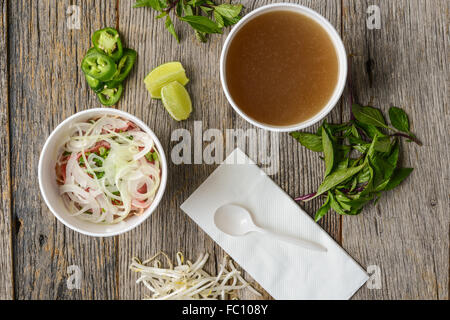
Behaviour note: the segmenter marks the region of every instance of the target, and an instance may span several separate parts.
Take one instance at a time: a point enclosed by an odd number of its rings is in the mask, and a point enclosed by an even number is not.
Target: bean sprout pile
[[[165,253],[161,252],[153,257],[143,262],[134,257],[129,269],[141,274],[136,283],[143,283],[150,291],[152,294],[145,299],[166,300],[183,300],[200,299],[213,300],[237,299],[237,290],[246,288],[258,296],[262,295],[249,285],[243,278],[240,272],[235,267],[232,261],[224,257],[217,276],[212,276],[203,270],[203,268],[210,255],[202,253],[195,263],[188,261],[184,262],[183,253],[177,252],[177,266],[174,267],[169,257]],[[164,257],[169,267],[163,269],[161,261],[157,259],[160,255]]]
[[[145,132],[132,122],[121,118],[110,115],[74,124],[60,149],[56,166],[56,177],[65,204],[71,214],[85,220],[95,223],[115,224],[132,215],[142,214],[152,203],[160,184],[161,171],[160,167],[159,154],[150,135]]]

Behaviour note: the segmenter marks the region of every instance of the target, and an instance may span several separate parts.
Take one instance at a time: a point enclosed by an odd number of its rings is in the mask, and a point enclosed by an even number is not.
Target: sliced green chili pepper
[[[124,50],[123,55],[118,64],[116,73],[113,78],[113,80],[119,81],[123,81],[128,75],[133,67],[136,60],[137,53],[136,51],[132,49],[127,48],[125,49]]]
[[[116,29],[110,28],[105,28],[95,32],[92,37],[92,41],[94,46],[97,51],[102,52],[111,57],[114,61],[118,61],[122,57],[123,53],[123,49],[122,44],[119,33]]]
[[[137,54],[136,50],[125,48],[123,54],[122,58],[120,60],[117,64],[117,70],[115,74],[112,79],[105,83],[106,86],[110,88],[116,87],[126,79],[135,63]]]
[[[82,69],[85,74],[95,79],[102,81],[106,81],[111,79],[114,75],[117,70],[117,68],[113,60],[109,57],[105,55],[98,52],[92,52],[84,57],[82,64]]]
[[[98,97],[101,103],[106,106],[111,106],[118,102],[119,98],[120,99],[123,92],[123,86],[124,85],[120,84],[115,88],[105,88],[97,94]]]
[[[92,88],[96,92],[104,87],[104,83],[99,80],[96,79],[86,74],[85,75],[85,76],[87,83],[91,89]]]

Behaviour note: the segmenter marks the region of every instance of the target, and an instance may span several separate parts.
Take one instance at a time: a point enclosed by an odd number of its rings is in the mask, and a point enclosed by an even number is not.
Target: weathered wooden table
[[[138,51],[138,62],[127,83],[124,96],[116,107],[136,115],[155,130],[168,155],[177,141],[171,141],[171,133],[178,128],[194,129],[194,121],[202,121],[203,129],[252,128],[231,109],[221,89],[218,67],[221,48],[227,34],[211,36],[207,44],[198,44],[191,31],[179,24],[175,24],[182,37],[180,45],[169,35],[150,9],[133,9],[131,0],[94,1],[70,0],[0,0],[0,172],[0,299],[141,299],[146,292],[135,284],[136,275],[127,270],[132,256],[148,257],[161,250],[173,255],[180,250],[193,260],[204,250],[212,255],[207,267],[212,272],[225,253],[192,221],[178,207],[202,183],[217,166],[204,164],[176,165],[170,162],[168,187],[158,210],[143,224],[131,232],[112,238],[91,238],[72,231],[57,221],[44,204],[38,188],[37,169],[39,155],[46,138],[59,122],[78,111],[100,106],[91,90],[87,87],[79,66],[86,50],[90,47],[90,36],[95,30],[107,26],[118,27],[128,46]],[[375,273],[371,282],[356,293],[354,299],[448,299],[449,257],[449,199],[448,188],[450,152],[447,138],[448,132],[448,1],[340,0],[294,1],[313,8],[330,20],[342,37],[351,59],[351,73],[354,95],[358,102],[379,106],[385,110],[392,104],[406,109],[411,118],[413,129],[424,143],[422,148],[406,143],[402,163],[416,168],[408,181],[382,199],[377,206],[370,206],[358,217],[341,217],[334,213],[328,214],[320,223],[362,266]],[[182,61],[192,82],[187,86],[193,98],[194,112],[188,121],[178,123],[172,120],[159,102],[150,100],[143,83],[144,76],[155,66],[171,60]],[[281,169],[271,178],[292,196],[316,190],[324,168],[318,156],[303,148],[287,134],[277,134],[279,142],[277,160]],[[336,122],[349,119],[349,93],[347,88],[340,103],[326,119]],[[78,266],[82,272],[81,288],[68,290],[67,283],[71,265]],[[379,30],[373,20],[366,22],[373,12],[369,5],[379,6],[381,21]],[[245,13],[271,1],[243,1]],[[320,204],[313,201],[305,204],[304,209],[312,215]],[[75,9],[79,8],[80,30],[73,26]],[[253,297],[244,293],[243,299]]]

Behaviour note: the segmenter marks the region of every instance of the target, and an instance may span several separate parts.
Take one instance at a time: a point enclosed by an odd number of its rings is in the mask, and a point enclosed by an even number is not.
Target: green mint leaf
[[[190,16],[194,15],[193,12],[193,8],[189,5],[183,5],[183,9],[185,16]]]
[[[371,125],[378,127],[388,128],[388,127],[385,122],[384,118],[380,110],[377,109],[372,107],[366,106],[361,106],[357,104],[353,104],[352,108],[352,112],[355,118],[360,122],[364,124]]]
[[[157,16],[156,15],[156,19],[160,19],[168,15],[168,13],[164,11],[165,12],[163,12]]]
[[[214,11],[213,16],[214,14],[214,18],[219,28],[223,28],[225,25],[225,23],[223,17],[216,11]]]
[[[200,5],[205,3],[205,0],[191,0],[188,2],[187,3],[193,7],[196,7]]]
[[[200,6],[200,8],[202,11],[203,12],[206,14],[207,14],[213,10],[212,8],[203,6]]]
[[[181,0],[177,2],[175,10],[176,15],[179,17],[183,15],[184,7],[184,2],[185,1]]]
[[[326,129],[322,131],[322,140],[324,156],[326,168],[324,176],[328,176],[332,171],[334,164],[334,156],[333,143],[330,138]]]
[[[328,195],[325,202],[319,209],[316,213],[314,220],[317,222],[329,211],[331,207],[330,206],[330,199],[329,195]]]
[[[180,42],[179,39],[179,38],[176,32],[173,24],[171,19],[169,15],[166,16],[165,26],[168,31],[174,36],[178,43]]]
[[[323,150],[322,140],[321,136],[315,135],[317,134],[298,132],[293,132],[289,134],[305,147],[313,151],[318,152],[322,152]]]
[[[150,0],[138,0],[133,6],[133,8],[147,7],[151,7],[150,4]]]
[[[167,7],[167,3],[165,1],[159,0],[138,0],[133,7],[134,8],[145,7],[149,7],[153,8],[153,9],[161,12],[163,9]]]
[[[396,168],[389,182],[384,189],[384,191],[392,190],[393,189],[398,186],[401,182],[407,178],[413,170],[413,168]]]
[[[389,110],[389,115],[390,121],[393,127],[400,131],[404,132],[409,133],[410,127],[409,123],[409,119],[406,113],[401,109],[397,107],[391,107]]]
[[[188,16],[180,17],[180,20],[184,21],[191,25],[194,29],[200,32],[209,33],[209,34],[214,33],[222,33],[221,28],[219,28],[217,24],[215,22],[204,16],[197,16],[191,15],[193,16]]]
[[[224,26],[226,27],[231,26],[237,23],[241,18],[242,17],[238,16],[233,18],[232,19],[224,17],[223,18],[224,22]]]
[[[237,17],[238,17],[244,5],[240,4],[235,5],[231,4],[222,4],[214,7],[214,11],[221,15],[222,16],[227,19],[232,20]]]
[[[196,30],[195,31],[195,35],[196,37],[200,42],[205,43],[207,41],[206,34],[202,32],[200,32]]]
[[[320,195],[338,185],[356,174],[363,169],[366,165],[366,163],[363,163],[362,165],[355,167],[343,169],[338,169],[333,172],[326,177],[323,181],[318,190],[316,194],[313,198],[314,198]]]

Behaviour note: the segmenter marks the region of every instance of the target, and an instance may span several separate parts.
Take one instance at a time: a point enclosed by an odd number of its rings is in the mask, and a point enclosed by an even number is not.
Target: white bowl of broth
[[[136,117],[126,112],[120,110],[109,108],[97,108],[79,112],[71,116],[58,125],[49,136],[42,150],[39,161],[38,174],[39,184],[42,197],[50,210],[60,222],[71,229],[86,235],[97,237],[104,237],[115,236],[124,233],[133,229],[146,220],[156,209],[164,194],[167,181],[167,175],[168,169],[166,157],[160,141],[155,134],[146,124]],[[58,180],[57,169],[62,146],[73,131],[74,126],[92,121],[105,117],[113,117],[134,125],[136,130],[146,134],[151,138],[154,144],[154,149],[158,151],[158,163],[160,166],[160,176],[158,188],[150,205],[137,214],[130,214],[124,219],[116,223],[96,223],[80,219],[80,215],[74,215],[67,205],[61,192],[61,184]]]
[[[318,13],[306,7],[296,4],[280,3],[261,7],[251,12],[239,21],[229,34],[223,46],[220,62],[220,74],[222,86],[229,102],[239,115],[255,126],[272,131],[293,131],[311,126],[326,116],[337,103],[345,87],[347,72],[347,56],[342,40],[332,25]]]

